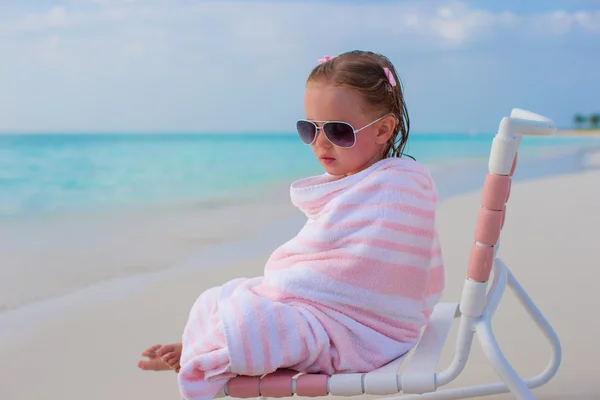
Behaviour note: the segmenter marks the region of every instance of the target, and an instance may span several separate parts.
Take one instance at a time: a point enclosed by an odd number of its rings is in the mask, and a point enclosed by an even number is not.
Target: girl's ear
[[[382,120],[375,138],[377,144],[383,144],[387,143],[390,139],[395,129],[397,123],[396,118],[392,115],[388,115],[382,119]]]

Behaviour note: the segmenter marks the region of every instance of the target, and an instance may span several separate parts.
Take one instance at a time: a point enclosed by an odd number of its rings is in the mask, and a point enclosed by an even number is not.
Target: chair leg
[[[557,372],[561,363],[562,357],[562,350],[560,341],[557,334],[552,327],[509,269],[507,268],[508,284],[537,326],[544,335],[550,344],[552,348],[551,356],[549,362],[544,370],[538,375],[528,380],[529,386],[537,387],[546,383],[552,379]]]
[[[520,400],[536,399],[530,388],[538,387],[546,383],[557,373],[561,360],[561,346],[557,335],[540,311],[511,272],[501,260],[496,260],[507,273],[507,282],[521,303],[552,346],[552,351],[550,361],[544,371],[533,378],[522,379],[516,372],[505,357],[496,340],[491,327],[491,316],[487,313],[475,326],[475,331],[481,343],[484,352],[499,376],[510,390]]]
[[[489,321],[483,320],[476,325],[476,333],[485,354],[498,375],[518,400],[535,400],[535,397],[531,390],[525,382],[517,373],[507,360],[499,346],[495,338]]]

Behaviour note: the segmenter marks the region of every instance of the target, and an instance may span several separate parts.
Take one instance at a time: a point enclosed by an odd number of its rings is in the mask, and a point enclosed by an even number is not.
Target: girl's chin
[[[349,174],[349,173],[348,169],[341,166],[336,160],[336,162],[328,164],[326,164],[322,162],[321,164],[324,169],[328,174],[336,176],[344,176]]]

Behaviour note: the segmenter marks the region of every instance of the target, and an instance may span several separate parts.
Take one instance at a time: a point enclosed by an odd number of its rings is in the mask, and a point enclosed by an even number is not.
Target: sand
[[[563,136],[600,136],[600,129],[568,129],[564,130],[559,130],[556,134]]]
[[[262,199],[250,196],[243,199],[232,198],[229,204],[212,207],[190,204],[171,206],[156,206],[122,210],[107,210],[30,218],[0,223],[0,259],[3,277],[0,281],[0,312],[13,309],[35,301],[47,299],[107,280],[149,272],[162,270],[179,262],[200,249],[253,235],[267,222],[300,214],[289,202],[289,182],[263,188],[267,195]]]
[[[92,301],[82,295],[79,301],[61,302],[62,312],[50,316],[42,309],[29,313],[40,322],[11,328],[11,335],[0,342],[0,399],[27,400],[40,398],[61,400],[128,399],[179,399],[175,376],[173,372],[143,372],[136,368],[140,352],[150,344],[177,341],[191,304],[202,290],[238,276],[253,276],[260,274],[270,250],[294,233],[301,221],[291,219],[287,223],[267,228],[260,242],[249,246],[253,251],[231,245],[230,252],[236,255],[222,265],[204,265],[198,258],[191,267],[171,271],[139,285],[114,283],[114,296],[106,298],[100,296]],[[600,326],[595,311],[599,273],[596,267],[600,220],[600,171],[590,171],[518,183],[513,186],[500,254],[558,332],[563,346],[563,363],[556,377],[546,386],[535,391],[538,399],[600,399],[596,386],[598,374],[596,363],[600,356],[595,340],[600,334]],[[444,200],[439,209],[439,226],[447,271],[447,288],[444,300],[457,301],[464,281],[465,267],[473,235],[473,229],[479,205],[479,192]],[[512,295],[507,293],[500,306],[493,324],[502,347],[520,372],[530,376],[542,369],[548,355],[547,346]],[[496,380],[494,373],[486,364],[476,342],[469,365],[457,383],[480,383],[486,380]],[[441,367],[447,364],[453,353],[453,335],[443,354]],[[489,399],[512,399],[511,395],[500,395]]]

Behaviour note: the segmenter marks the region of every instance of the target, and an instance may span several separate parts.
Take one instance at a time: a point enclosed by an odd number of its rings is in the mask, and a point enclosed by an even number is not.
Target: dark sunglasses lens
[[[306,144],[311,144],[315,138],[316,132],[316,126],[310,122],[306,121],[297,121],[297,130],[301,140]]]
[[[354,145],[355,137],[353,129],[351,126],[345,123],[335,122],[329,122],[324,125],[323,129],[328,139],[335,145],[341,147],[351,147]]]

